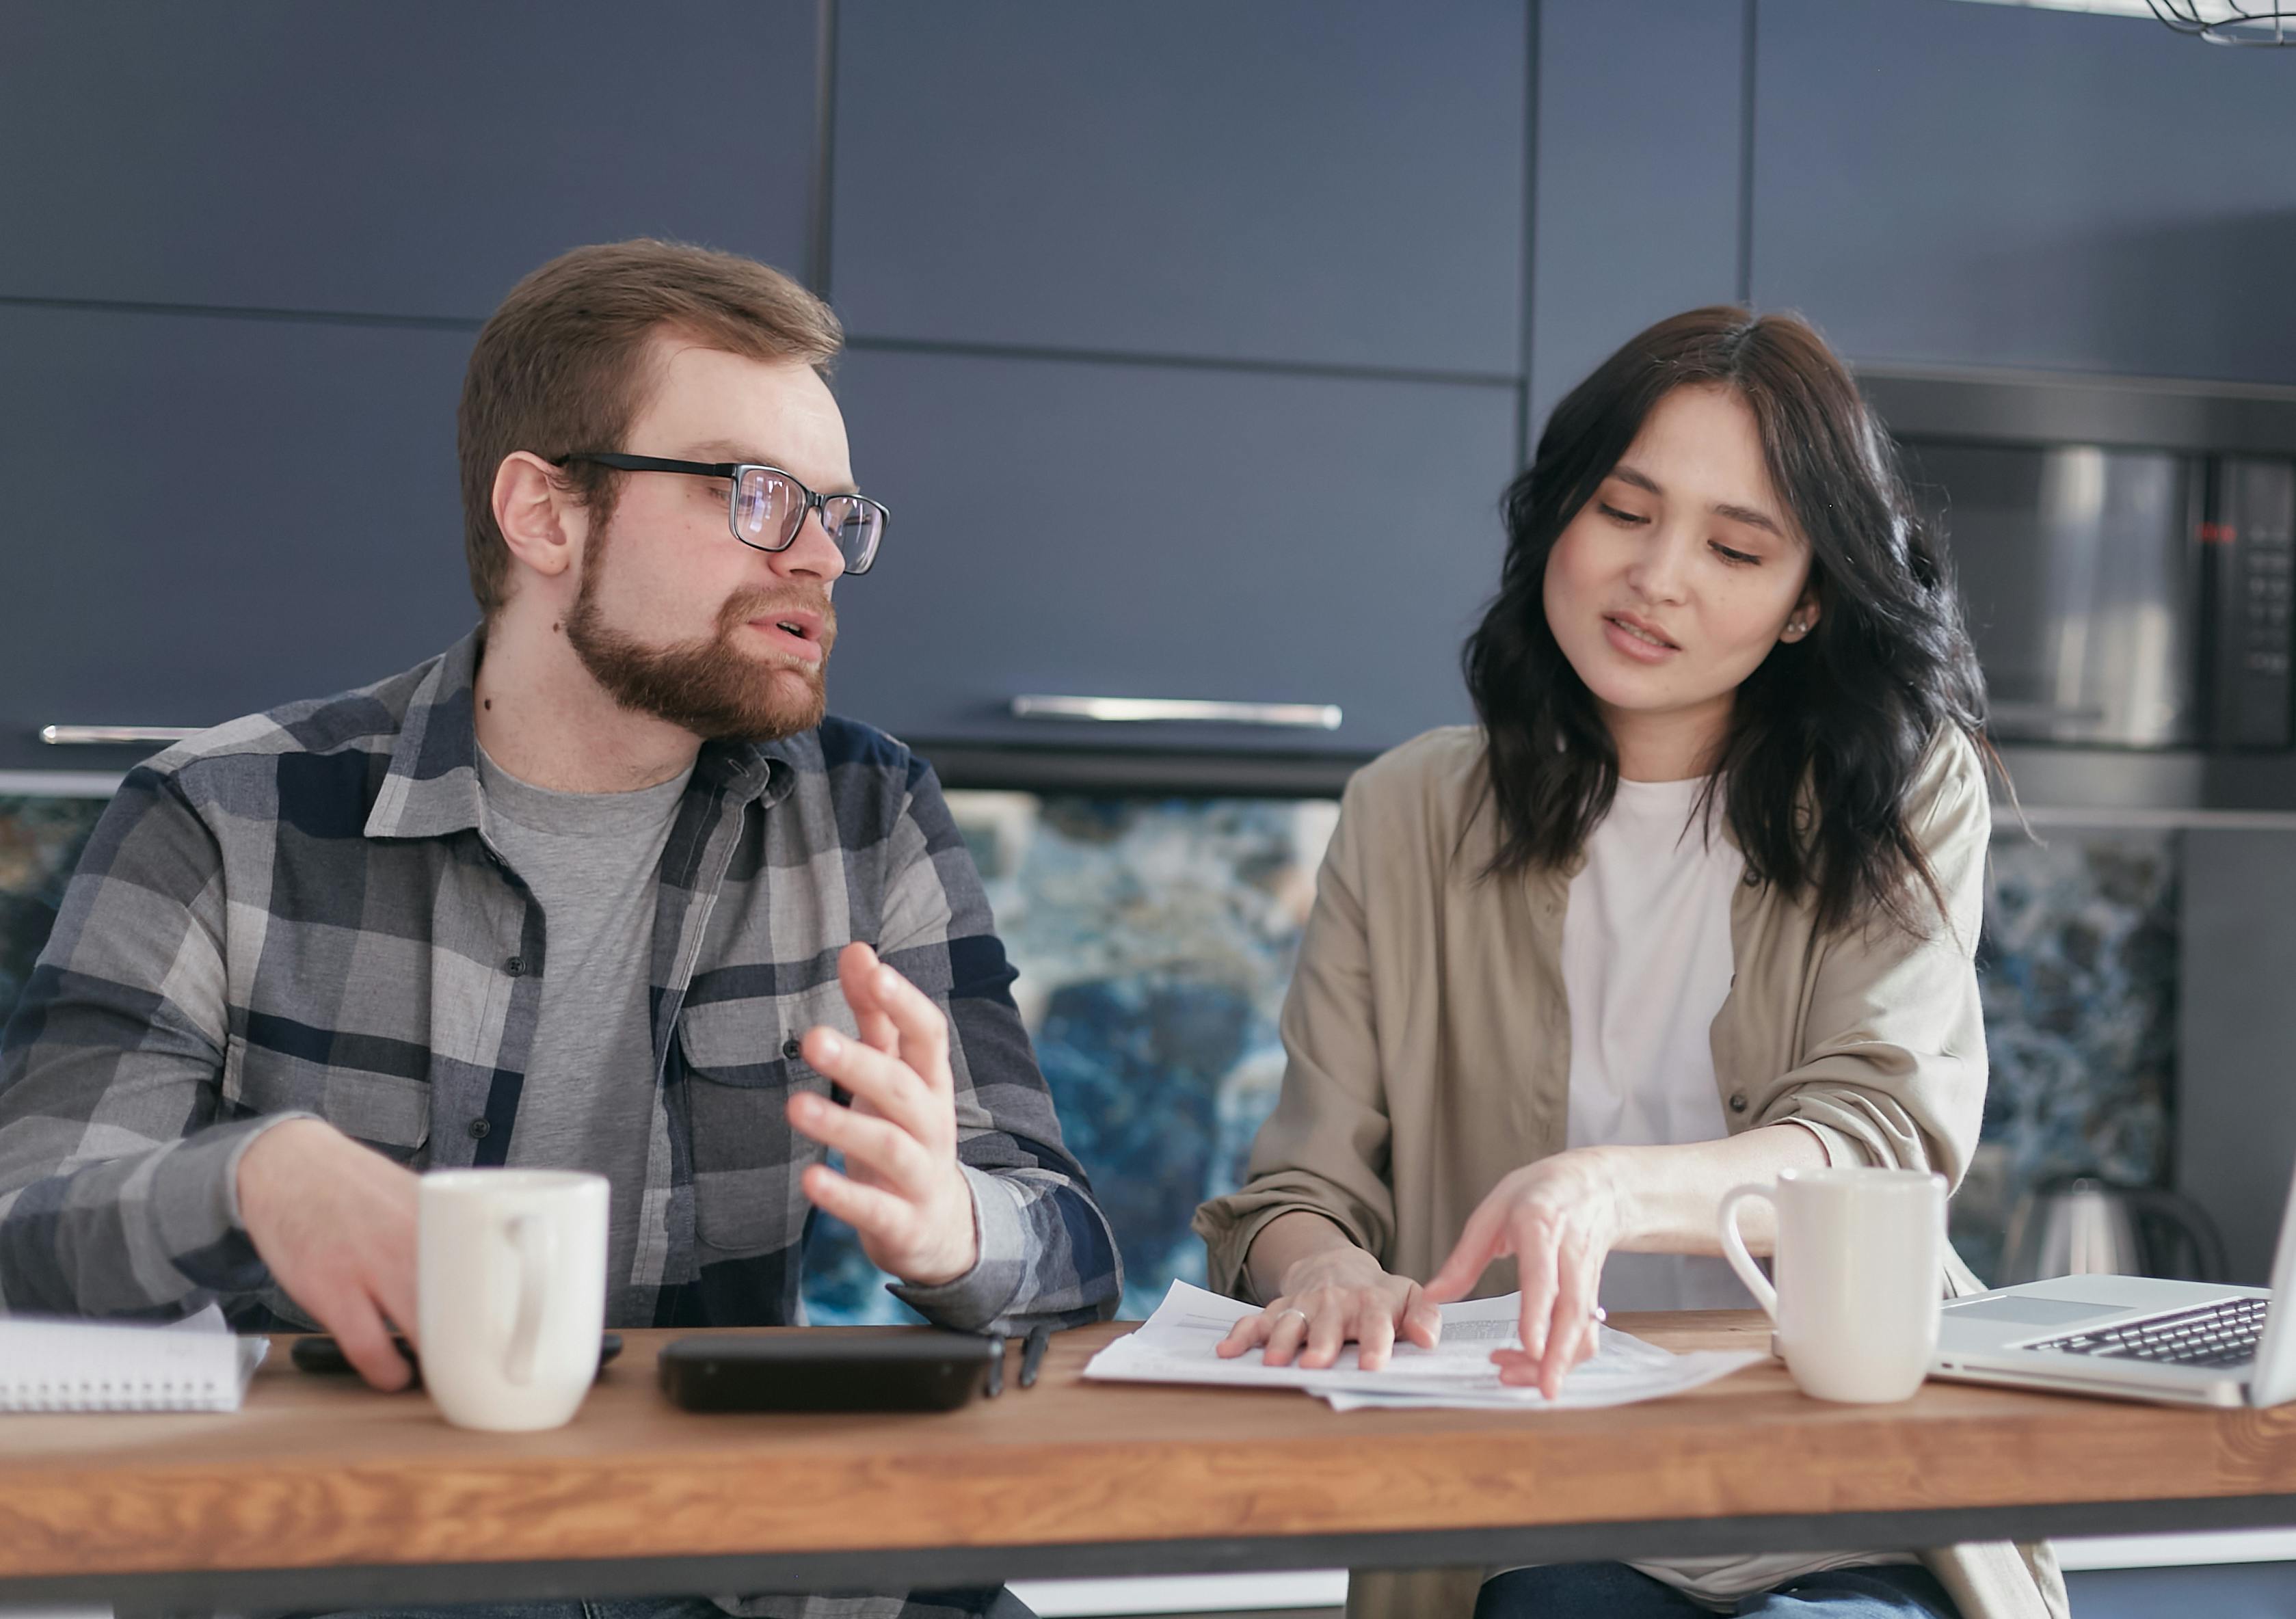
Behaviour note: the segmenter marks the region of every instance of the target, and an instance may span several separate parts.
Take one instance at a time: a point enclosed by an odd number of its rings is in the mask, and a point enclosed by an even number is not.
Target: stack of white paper
[[[1216,1346],[1239,1318],[1256,1312],[1254,1307],[1176,1280],[1148,1322],[1096,1353],[1085,1370],[1088,1379],[1299,1388],[1323,1397],[1337,1410],[1421,1408],[1572,1409],[1609,1406],[1651,1399],[1702,1386],[1765,1358],[1758,1351],[1671,1353],[1607,1327],[1601,1329],[1598,1353],[1567,1375],[1558,1397],[1550,1402],[1538,1389],[1502,1384],[1489,1353],[1497,1347],[1518,1346],[1519,1294],[1443,1306],[1441,1332],[1435,1350],[1398,1342],[1388,1368],[1365,1372],[1351,1345],[1331,1369],[1315,1370],[1265,1365],[1258,1350],[1233,1360],[1218,1357]]]
[[[238,1338],[228,1331],[219,1309],[213,1306],[168,1327],[21,1317],[0,1318],[0,1411],[236,1410],[251,1376],[269,1348],[267,1337]]]

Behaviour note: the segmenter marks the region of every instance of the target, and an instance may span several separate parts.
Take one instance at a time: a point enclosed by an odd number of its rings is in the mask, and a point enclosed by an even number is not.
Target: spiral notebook
[[[269,1348],[266,1337],[240,1337],[228,1331],[219,1310],[213,1306],[176,1323],[157,1326],[20,1317],[0,1318],[0,1412],[152,1411],[231,1411],[239,1409],[250,1379]]]

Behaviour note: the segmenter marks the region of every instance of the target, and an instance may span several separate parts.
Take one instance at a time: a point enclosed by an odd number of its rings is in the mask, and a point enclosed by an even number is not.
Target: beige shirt
[[[1212,1287],[1248,1297],[1243,1260],[1262,1227],[1296,1209],[1328,1217],[1394,1273],[1424,1279],[1438,1267],[1476,1205],[1507,1172],[1565,1147],[1570,1033],[1560,953],[1570,869],[1483,879],[1496,833],[1484,798],[1480,732],[1453,727],[1417,738],[1359,771],[1347,788],[1281,1022],[1289,1062],[1278,1105],[1258,1136],[1244,1187],[1199,1209]],[[1932,1167],[1957,1184],[1976,1143],[1986,1080],[1984,1034],[1972,960],[1982,915],[1990,810],[1975,748],[1952,732],[1931,746],[1912,792],[1909,820],[1948,903],[1943,926],[1920,936],[1886,924],[1821,935],[1809,906],[1750,881],[1732,903],[1733,985],[1710,1030],[1718,1091],[1729,1132],[1791,1121],[1816,1132],[1833,1164]],[[2063,1585],[2045,1547],[2021,1552],[2005,1542],[1924,1553],[1970,1619],[2063,1615]],[[1480,1571],[1357,1576],[1350,1584],[1350,1615],[1467,1614]],[[1514,1288],[1513,1261],[1498,1261],[1479,1280],[1480,1296]],[[1975,1280],[1955,1260],[1948,1289],[1974,1290]]]

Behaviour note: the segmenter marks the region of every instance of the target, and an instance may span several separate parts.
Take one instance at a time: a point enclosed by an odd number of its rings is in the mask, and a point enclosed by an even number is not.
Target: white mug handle
[[[554,1254],[555,1242],[552,1228],[543,1216],[529,1214],[512,1217],[504,1229],[518,1253],[520,1263],[518,1302],[504,1373],[512,1386],[526,1386],[532,1379],[545,1308],[547,1280]]]
[[[1775,1324],[1777,1318],[1777,1295],[1772,1284],[1763,1274],[1743,1242],[1735,1214],[1740,1205],[1749,1198],[1760,1198],[1777,1207],[1774,1187],[1750,1183],[1732,1190],[1721,1200],[1718,1213],[1718,1235],[1726,1260]]]

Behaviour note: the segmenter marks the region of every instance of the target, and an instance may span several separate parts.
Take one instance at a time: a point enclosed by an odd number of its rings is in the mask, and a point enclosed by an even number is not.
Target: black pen
[[[1050,1323],[1040,1323],[1029,1331],[1025,1345],[1018,1380],[1021,1387],[1032,1386],[1036,1380],[1054,1329]]]

